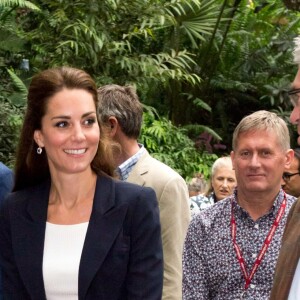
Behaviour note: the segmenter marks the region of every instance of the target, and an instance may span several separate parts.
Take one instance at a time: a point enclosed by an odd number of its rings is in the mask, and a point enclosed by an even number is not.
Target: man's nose
[[[257,165],[258,167],[260,163],[258,154],[254,154],[251,158],[251,166],[256,167]]]
[[[293,124],[297,124],[299,122],[300,116],[300,110],[299,106],[295,106],[292,111],[290,117],[290,122]]]

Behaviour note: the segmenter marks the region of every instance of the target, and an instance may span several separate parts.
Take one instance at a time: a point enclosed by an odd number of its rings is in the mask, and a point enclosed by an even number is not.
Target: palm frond
[[[1,0],[0,3],[0,7],[19,7],[26,8],[30,9],[34,11],[40,11],[40,8],[36,5],[30,1],[24,0]]]
[[[28,90],[25,84],[24,83],[12,70],[8,69],[7,70],[7,71],[17,92],[21,95],[22,99],[20,100],[22,100],[26,99],[28,91]]]

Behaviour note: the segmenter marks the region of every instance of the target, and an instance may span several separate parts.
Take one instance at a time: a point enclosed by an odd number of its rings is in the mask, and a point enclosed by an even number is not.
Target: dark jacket
[[[1,162],[0,163],[0,203],[2,203],[2,202],[9,192],[12,190],[13,186],[13,173],[11,169],[10,169],[5,165]],[[1,269],[0,272],[0,300],[4,299],[3,298],[2,290],[2,286]]]
[[[270,300],[287,300],[289,296],[290,289],[299,259],[300,255],[300,199],[299,197],[290,210],[282,241],[282,245],[280,251],[275,273],[274,281],[272,290]]]
[[[13,186],[13,172],[6,166],[2,163],[0,161],[0,202],[2,202],[6,195],[12,190]]]
[[[82,253],[79,270],[79,299],[103,300],[132,299],[150,300],[161,299],[163,274],[162,248],[160,233],[159,213],[155,194],[152,189],[117,181],[105,176],[98,177],[91,216]],[[13,193],[7,198],[0,210],[0,258],[3,271],[3,279],[4,299],[24,299],[41,300],[46,299],[43,280],[42,269],[43,254],[46,220],[50,186],[50,181],[38,186]]]

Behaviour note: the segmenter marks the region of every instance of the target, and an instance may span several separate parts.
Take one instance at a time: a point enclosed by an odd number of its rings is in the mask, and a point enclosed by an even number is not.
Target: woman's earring
[[[42,153],[42,149],[43,148],[39,147],[37,149],[37,154],[41,155],[40,154]]]

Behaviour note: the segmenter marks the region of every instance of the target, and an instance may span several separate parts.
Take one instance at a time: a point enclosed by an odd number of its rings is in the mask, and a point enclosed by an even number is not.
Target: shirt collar
[[[269,215],[276,216],[277,213],[280,207],[285,195],[285,192],[281,189],[280,188],[279,192],[276,197],[271,208],[270,208],[269,212],[264,215]],[[245,214],[249,216],[248,212],[239,205],[237,201],[237,188],[235,188],[234,192],[230,197],[233,204],[234,211],[240,216],[245,215]]]
[[[140,148],[139,151],[132,156],[120,165],[119,165],[117,169],[117,173],[119,174],[121,180],[125,180],[128,178],[129,174],[144,152],[145,151],[145,147],[141,144],[138,144]]]

